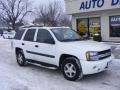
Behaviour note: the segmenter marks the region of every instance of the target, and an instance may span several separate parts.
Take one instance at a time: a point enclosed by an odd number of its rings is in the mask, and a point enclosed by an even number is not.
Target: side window
[[[49,43],[47,44],[51,43],[54,43],[54,40],[52,36],[49,31],[48,31],[44,29],[39,29],[38,32],[37,36],[37,40],[35,41],[42,43]]]
[[[21,39],[23,34],[25,30],[18,30],[15,35],[14,39],[19,40]]]
[[[28,29],[28,30],[25,35],[24,40],[27,41],[33,41],[34,39],[34,37],[36,29]]]

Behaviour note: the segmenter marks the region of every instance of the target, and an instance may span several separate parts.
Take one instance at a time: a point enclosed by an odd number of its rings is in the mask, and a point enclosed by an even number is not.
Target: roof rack
[[[29,25],[27,26],[21,26],[21,28],[25,28],[36,27],[44,27],[44,25]]]

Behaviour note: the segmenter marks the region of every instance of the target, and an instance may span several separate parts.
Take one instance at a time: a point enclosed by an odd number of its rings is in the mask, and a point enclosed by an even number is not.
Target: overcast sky
[[[34,6],[37,7],[42,4],[42,5],[47,4],[50,2],[54,2],[55,0],[30,0],[32,1]],[[64,0],[56,0],[56,1],[60,1],[61,2],[63,7],[65,7],[64,4]]]
[[[40,5],[48,4],[49,2],[54,2],[55,0],[30,0],[32,4],[33,7],[32,8],[38,8]],[[35,16],[33,15],[29,17],[26,17],[26,19],[25,20],[27,20],[28,22],[32,22],[34,20]],[[64,4],[64,0],[58,0],[59,1],[61,2],[62,7],[64,8],[64,11],[65,11],[65,4]],[[56,0],[57,1],[57,0]],[[33,16],[33,17],[32,17]]]

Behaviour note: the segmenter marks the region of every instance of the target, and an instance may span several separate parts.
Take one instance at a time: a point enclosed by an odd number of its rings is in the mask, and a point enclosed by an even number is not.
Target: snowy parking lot
[[[109,68],[109,69],[103,72],[97,74],[84,76],[85,77],[81,80],[74,82],[72,82],[65,80],[61,72],[57,70],[49,69],[37,66],[31,65],[29,65],[25,67],[20,67],[17,65],[15,57],[11,49],[10,40],[8,40],[0,39],[0,90],[120,90],[120,59],[114,59],[113,62]]]

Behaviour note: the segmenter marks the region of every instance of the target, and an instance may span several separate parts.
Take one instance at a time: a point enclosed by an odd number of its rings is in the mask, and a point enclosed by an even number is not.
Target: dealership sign
[[[118,6],[119,5],[120,7],[120,0],[85,0],[87,1],[83,0],[80,5],[80,10],[86,10],[93,9],[97,8],[97,9],[105,7],[104,8],[106,7],[107,8],[114,6]]]
[[[66,10],[67,14],[74,14],[79,13],[90,12],[94,11],[109,10],[114,10],[115,9],[120,10],[120,0],[65,0],[66,4]]]

